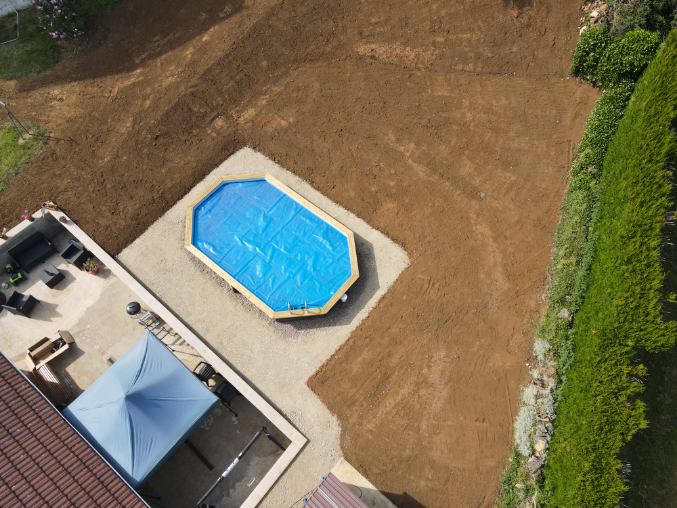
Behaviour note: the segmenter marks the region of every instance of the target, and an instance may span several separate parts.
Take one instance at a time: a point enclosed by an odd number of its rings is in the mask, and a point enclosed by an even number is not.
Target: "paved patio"
[[[2,291],[7,295],[14,290],[31,295],[39,301],[30,318],[14,315],[4,309],[0,314],[0,328],[3,338],[1,346],[4,353],[19,367],[26,369],[25,358],[27,348],[44,337],[58,338],[57,330],[68,330],[76,340],[70,351],[54,360],[52,366],[77,393],[85,389],[142,336],[144,329],[125,313],[126,303],[139,299],[105,267],[95,276],[80,270],[65,261],[56,253],[45,261],[59,269],[66,276],[55,288],[50,289],[39,278],[39,266],[27,273],[27,280],[16,286]],[[49,235],[58,250],[65,248],[67,240],[72,237],[61,229],[58,234]],[[2,273],[0,280],[5,280],[7,275]]]
[[[250,149],[242,149],[224,162],[119,255],[119,260],[205,340],[215,352],[268,397],[272,402],[310,441],[264,499],[262,506],[278,507],[287,506],[311,490],[341,459],[338,422],[305,384],[308,377],[346,341],[351,333],[377,303],[408,264],[408,257],[399,246],[355,216],[332,202],[309,185],[262,155]],[[219,176],[268,172],[354,231],[356,238],[360,278],[348,292],[348,302],[338,304],[325,316],[285,321],[273,321],[240,295],[233,292],[224,281],[184,249],[185,211]]]

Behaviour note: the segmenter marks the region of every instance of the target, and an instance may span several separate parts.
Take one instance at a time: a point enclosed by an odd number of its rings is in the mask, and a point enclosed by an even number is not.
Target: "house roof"
[[[148,507],[137,494],[103,459],[9,360],[0,353],[0,506],[48,506],[67,507],[93,506]]]
[[[345,485],[335,476],[330,472],[323,480],[313,494],[311,498],[307,500],[306,505],[310,508],[366,508],[367,505],[362,501]]]

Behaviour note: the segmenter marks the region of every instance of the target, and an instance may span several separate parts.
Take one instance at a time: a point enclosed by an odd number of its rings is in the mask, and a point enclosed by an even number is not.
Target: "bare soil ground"
[[[342,446],[348,460],[401,506],[491,506],[511,443],[511,426],[546,277],[550,245],[572,153],[597,92],[565,76],[577,35],[578,1],[542,0],[408,1],[228,0],[123,0],[88,48],[46,74],[16,82],[0,82],[0,94],[21,118],[49,128],[56,137],[73,140],[55,142],[0,195],[0,213],[8,227],[24,208],[35,209],[43,200],[55,200],[110,252],[118,253],[203,177],[239,147],[248,145],[266,154],[401,244],[413,263],[337,354],[310,381],[310,385],[342,422]]]

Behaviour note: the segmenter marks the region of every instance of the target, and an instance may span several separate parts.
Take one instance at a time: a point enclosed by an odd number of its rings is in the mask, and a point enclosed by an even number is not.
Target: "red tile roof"
[[[147,507],[146,503],[136,493],[70,425],[47,400],[7,358],[0,354],[0,506],[92,507],[97,506],[135,508]]]
[[[367,508],[367,505],[363,502],[347,487],[330,472],[319,486],[310,499],[307,501],[306,506],[313,508]]]

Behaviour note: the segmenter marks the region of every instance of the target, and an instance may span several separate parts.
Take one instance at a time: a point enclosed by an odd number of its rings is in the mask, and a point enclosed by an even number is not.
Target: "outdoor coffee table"
[[[40,279],[50,288],[54,288],[58,283],[64,279],[64,274],[54,266],[50,264],[46,264],[40,271]]]

